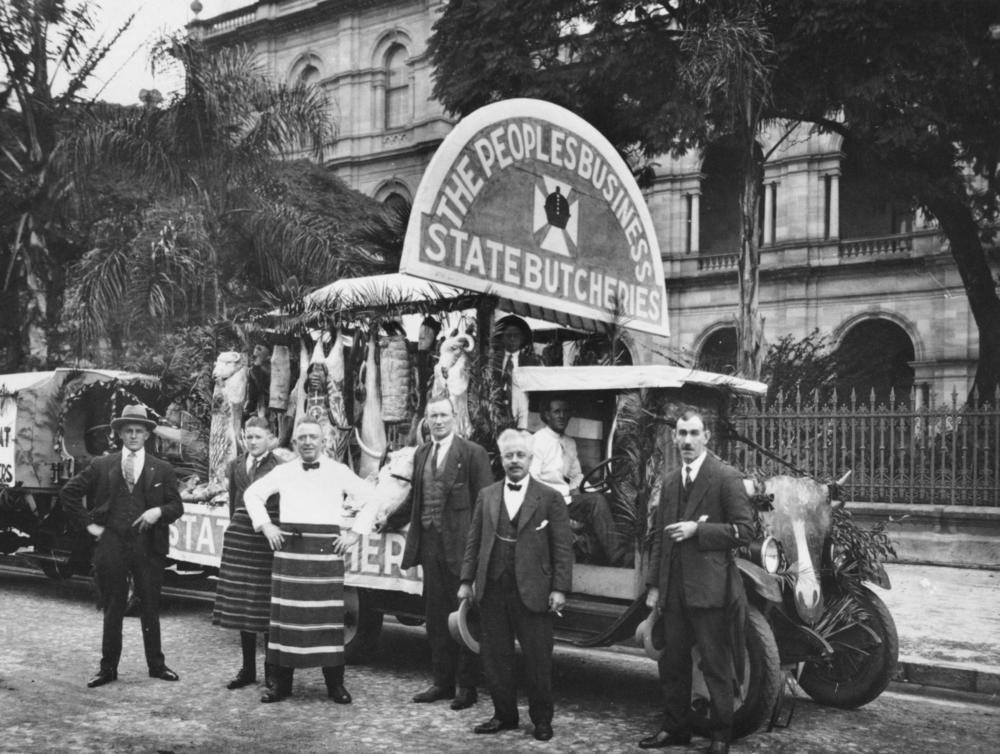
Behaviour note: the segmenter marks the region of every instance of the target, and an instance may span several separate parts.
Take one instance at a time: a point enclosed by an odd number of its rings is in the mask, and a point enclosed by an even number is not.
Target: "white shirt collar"
[[[700,453],[702,454],[689,463],[683,465],[690,468],[690,475],[693,482],[697,477],[701,467],[707,456],[707,450]]]
[[[527,476],[518,482],[514,482],[505,476],[503,490],[503,500],[509,516],[512,519],[516,516],[524,500],[529,480]],[[520,489],[515,491],[509,488],[508,484],[520,485]]]
[[[247,456],[245,466],[247,473],[251,472],[255,463],[259,466],[264,460],[267,457],[268,453],[267,451],[256,458],[249,454]]]
[[[438,454],[438,463],[440,463],[446,455],[455,436],[454,432],[450,433],[444,438],[440,440],[431,439],[433,443],[439,443]],[[433,447],[430,452],[433,454]]]
[[[136,482],[140,476],[144,466],[145,454],[144,448],[140,448],[139,450],[134,452],[134,470],[135,478],[131,481]],[[122,448],[122,471],[125,472],[125,462],[128,456],[132,452],[126,448]]]

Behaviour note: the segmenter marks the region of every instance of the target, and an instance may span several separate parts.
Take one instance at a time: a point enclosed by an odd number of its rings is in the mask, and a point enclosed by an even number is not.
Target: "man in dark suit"
[[[673,437],[684,466],[666,475],[654,521],[653,538],[647,582],[647,606],[662,610],[663,651],[657,667],[664,690],[665,708],[662,729],[638,742],[644,749],[687,745],[691,737],[688,718],[691,706],[692,665],[691,650],[697,644],[701,657],[701,667],[710,695],[711,745],[707,751],[717,754],[728,752],[734,705],[734,668],[733,623],[742,612],[737,607],[746,599],[732,550],[749,541],[752,535],[752,516],[748,497],[738,471],[706,452],[710,434],[700,413],[688,409],[678,419]]]
[[[71,518],[97,539],[94,554],[95,579],[101,599],[104,617],[101,661],[99,671],[87,684],[92,688],[116,680],[122,645],[122,625],[128,597],[128,577],[130,573],[140,604],[140,617],[145,653],[150,677],[176,682],[179,676],[165,665],[160,636],[159,601],[169,540],[168,525],[182,515],[183,509],[175,473],[170,464],[145,452],[144,446],[156,424],[141,406],[128,406],[110,423],[124,444],[124,451],[95,459],[84,471],[70,479],[60,491],[60,502]],[[84,508],[85,496],[91,509]]]
[[[477,597],[481,614],[483,662],[494,706],[493,718],[475,727],[476,734],[492,734],[519,726],[515,678],[515,636],[523,651],[530,713],[536,740],[551,740],[553,708],[551,680],[553,641],[553,614],[560,614],[572,582],[572,534],[565,502],[557,491],[527,476],[531,458],[531,436],[527,432],[510,429],[502,433],[498,441],[506,478],[482,491],[476,506],[462,566],[459,600]]]
[[[451,708],[455,710],[465,709],[475,703],[478,666],[476,655],[453,639],[448,628],[448,615],[456,609],[460,570],[473,506],[481,489],[492,483],[493,478],[487,453],[482,447],[454,434],[455,414],[450,400],[445,397],[431,400],[425,409],[432,440],[418,447],[414,457],[414,473],[409,497],[387,521],[386,529],[395,529],[410,521],[401,565],[404,569],[419,565],[423,568],[426,628],[431,649],[433,681],[431,686],[413,697],[413,702],[426,703],[453,697]]]
[[[495,328],[502,350],[495,349],[492,363],[496,378],[501,386],[503,402],[509,410],[516,426],[522,429],[528,427],[529,408],[527,394],[513,385],[512,376],[514,366],[538,366],[540,362],[533,350],[531,328],[523,318],[510,314],[497,321]]]

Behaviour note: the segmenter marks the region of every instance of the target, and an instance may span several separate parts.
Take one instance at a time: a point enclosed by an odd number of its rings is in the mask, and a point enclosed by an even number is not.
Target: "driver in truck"
[[[571,417],[570,403],[559,395],[545,395],[540,403],[541,418],[545,425],[532,436],[532,460],[530,468],[531,476],[553,488],[563,495],[571,519],[578,522],[595,534],[602,552],[594,561],[615,566],[626,565],[628,553],[622,538],[616,529],[607,498],[599,492],[586,492],[580,488],[584,478],[578,455],[576,441],[565,433]]]

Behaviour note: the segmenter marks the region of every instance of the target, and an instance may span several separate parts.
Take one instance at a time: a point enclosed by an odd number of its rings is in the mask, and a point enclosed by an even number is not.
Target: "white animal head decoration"
[[[458,334],[447,338],[442,341],[439,353],[439,365],[446,369],[458,362],[460,358],[473,351],[475,347],[475,340],[471,335],[465,334]]]
[[[380,484],[386,478],[393,478],[397,480],[412,480],[414,465],[414,457],[416,448],[411,446],[405,446],[397,450],[391,452],[388,457],[386,464],[379,470],[378,475]]]
[[[217,384],[221,384],[227,380],[243,366],[243,355],[235,351],[226,351],[219,354],[213,369],[213,377]]]

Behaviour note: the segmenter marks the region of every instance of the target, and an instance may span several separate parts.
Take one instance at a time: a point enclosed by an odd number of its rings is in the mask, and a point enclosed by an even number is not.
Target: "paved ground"
[[[559,648],[556,657],[556,737],[546,745],[532,740],[525,713],[521,730],[486,739],[471,733],[472,726],[490,715],[488,701],[456,714],[443,705],[412,705],[408,698],[427,683],[427,650],[421,631],[386,622],[379,661],[367,667],[349,668],[347,683],[356,700],[349,708],[328,703],[319,671],[299,671],[293,699],[278,705],[260,705],[258,688],[227,691],[222,686],[239,664],[235,633],[211,626],[207,604],[173,600],[164,607],[164,641],[168,664],[182,675],[174,685],[146,677],[137,620],[128,618],[120,681],[92,691],[83,685],[96,668],[101,618],[92,605],[89,584],[79,580],[61,584],[30,577],[0,575],[0,752],[279,752],[404,751],[425,752],[636,752],[635,740],[656,728],[659,695],[653,663],[627,650],[598,652]],[[859,711],[838,711],[799,701],[790,729],[753,735],[737,744],[736,752],[992,752],[1000,735],[1000,709],[889,693]],[[896,566],[893,574],[899,590],[886,596],[899,621],[903,650],[933,652],[951,659],[996,659],[995,630],[984,646],[958,637],[990,627],[998,618],[990,574],[918,572]],[[927,638],[936,624],[949,632],[945,642]]]
[[[886,591],[876,589],[893,614],[900,640],[900,658],[931,664],[968,665],[1000,673],[1000,571],[966,569],[930,566],[891,564],[887,567],[893,589]]]

